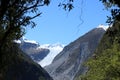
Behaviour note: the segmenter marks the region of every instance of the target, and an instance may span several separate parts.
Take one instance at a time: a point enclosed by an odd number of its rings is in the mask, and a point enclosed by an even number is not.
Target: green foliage
[[[120,80],[120,36],[119,38],[120,34],[120,25],[119,23],[115,23],[114,22],[113,27],[109,28],[108,30],[101,41],[101,42],[94,54],[93,58],[92,58],[85,64],[87,65],[89,69],[87,73],[86,74],[79,77],[79,79],[86,80]]]
[[[120,80],[120,66],[119,68],[120,64],[120,50],[118,49],[120,46],[119,46],[116,44],[115,43],[111,49],[107,49],[103,51],[102,55],[96,57],[96,59],[92,59],[86,64],[89,66],[89,70],[87,74],[86,73],[86,77],[83,77],[83,80]]]

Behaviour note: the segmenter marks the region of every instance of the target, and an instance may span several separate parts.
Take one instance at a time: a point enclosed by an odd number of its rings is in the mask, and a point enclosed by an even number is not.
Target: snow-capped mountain
[[[62,50],[64,47],[65,46],[59,43],[53,44],[45,44],[41,45],[37,42],[33,40],[29,40],[24,37],[19,40],[15,40],[15,42],[19,44],[21,49],[22,49],[22,51],[29,55],[34,61],[38,63],[43,67],[50,64],[53,60],[56,55],[61,51],[62,51]]]
[[[98,44],[105,32],[104,26],[99,26],[99,28],[96,28],[90,31],[76,40],[72,42],[68,45],[56,56],[51,64],[45,67],[44,67],[49,74],[51,75],[54,80],[75,80],[75,77],[78,75],[85,74],[85,73],[87,70],[88,69],[84,66],[84,62],[88,60],[91,56],[92,58],[93,53],[98,45]]]
[[[42,45],[38,48],[46,48],[50,50],[49,54],[41,61],[38,63],[43,67],[44,67],[52,63],[53,60],[55,56],[63,50],[64,46],[65,45],[57,44],[49,45],[51,44],[44,44],[46,45]]]
[[[19,44],[22,43],[27,42],[25,43],[37,44],[39,45],[39,43],[34,40],[29,40],[24,37],[23,37],[21,38],[19,39],[21,40],[15,40],[15,42]]]
[[[104,26],[106,25],[101,24],[96,28],[101,28],[105,30],[105,31],[110,27],[108,25]]]

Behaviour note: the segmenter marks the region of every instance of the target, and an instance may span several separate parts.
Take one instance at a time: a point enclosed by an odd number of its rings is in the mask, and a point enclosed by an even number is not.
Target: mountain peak
[[[38,45],[39,43],[34,40],[29,40],[24,37],[20,38],[19,40],[15,40],[13,41],[19,44],[23,42],[29,43],[36,44]]]
[[[24,37],[23,37],[19,40],[22,42],[30,43],[35,44],[40,44],[34,40],[29,40]]]
[[[103,35],[104,35],[105,31],[106,30],[101,29],[104,27],[102,26],[100,26],[100,29],[96,29],[96,28],[88,32],[74,41],[69,44],[70,45],[65,46],[63,50],[56,56],[50,65],[44,67],[48,73],[52,76],[54,80],[74,80],[77,75],[80,74],[84,74],[87,70],[88,69],[84,66],[84,62],[86,62],[93,54],[93,53],[98,45],[99,42]]]
[[[96,28],[101,28],[105,30],[106,31],[109,27],[110,26],[101,24]]]
[[[40,48],[52,48],[57,47],[64,48],[65,45],[58,43],[54,43],[56,44],[46,44],[40,45]]]

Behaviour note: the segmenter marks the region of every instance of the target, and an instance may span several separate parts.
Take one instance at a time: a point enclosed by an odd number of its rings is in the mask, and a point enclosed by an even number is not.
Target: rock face
[[[43,59],[49,54],[50,50],[46,48],[38,48],[41,46],[35,41],[33,41],[25,39],[19,39],[21,40],[17,41],[17,44],[19,42],[20,47],[22,50],[24,52],[30,56],[35,62],[39,62]]]
[[[51,65],[45,67],[45,68],[48,72],[53,78],[55,80],[74,80],[74,79],[77,74],[81,75],[79,74],[84,74],[86,72],[87,68],[86,67],[85,68],[83,64],[87,59],[88,61],[88,58],[92,56],[92,54],[95,50],[98,45],[98,44],[102,37],[105,32],[106,31],[102,28],[96,28],[92,30],[76,40],[68,45],[69,46],[64,47],[63,51],[60,52],[54,59],[52,63],[53,64],[49,64]]]
[[[48,44],[38,45],[40,44],[35,41],[25,39],[21,39],[16,41],[20,46],[20,47],[22,50],[24,52],[32,58],[32,59],[43,67],[50,64],[53,60],[56,55],[61,51],[62,51],[62,50],[64,46],[64,45],[58,43],[54,44]]]

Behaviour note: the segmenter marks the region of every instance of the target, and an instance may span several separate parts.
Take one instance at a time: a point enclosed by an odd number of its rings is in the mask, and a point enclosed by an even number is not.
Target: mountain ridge
[[[55,80],[73,80],[76,75],[79,72],[77,71],[81,71],[80,74],[83,74],[86,70],[82,64],[84,62],[91,56],[98,44],[100,40],[105,32],[106,31],[102,28],[96,28],[94,29],[82,36],[76,40],[72,42],[68,45],[64,47],[64,48],[54,59],[52,63],[52,64],[49,65],[44,68],[48,71],[48,72],[53,78]]]
[[[64,45],[59,43],[51,44],[43,44],[41,45],[37,42],[33,40],[29,40],[24,37],[19,40],[15,40],[15,42],[19,44],[21,49],[22,49],[23,53],[24,52],[32,58],[32,59],[43,67],[50,64],[54,58],[64,47]]]

